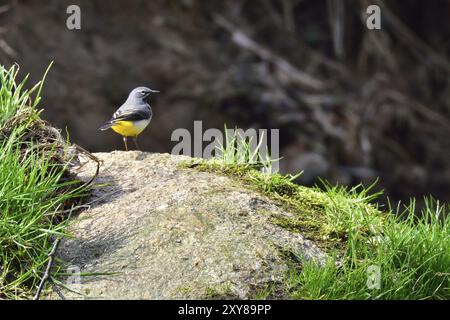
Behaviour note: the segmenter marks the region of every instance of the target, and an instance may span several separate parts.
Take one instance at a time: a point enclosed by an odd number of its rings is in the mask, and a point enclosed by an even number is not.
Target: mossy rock
[[[134,299],[177,299],[230,298],[251,299],[257,297],[288,298],[284,281],[289,264],[284,253],[289,252],[302,259],[324,260],[324,254],[314,243],[304,238],[301,233],[285,228],[274,222],[274,217],[293,218],[294,214],[267,197],[247,187],[236,179],[210,172],[204,172],[179,166],[187,157],[136,152],[95,153],[104,162],[92,193],[91,207],[73,219],[70,229],[74,237],[63,241],[58,254],[67,265],[76,266],[88,276],[81,277],[81,283],[68,286],[84,295],[78,295],[63,289],[63,294],[69,298]],[[95,168],[94,164],[88,164],[80,176],[88,179]]]

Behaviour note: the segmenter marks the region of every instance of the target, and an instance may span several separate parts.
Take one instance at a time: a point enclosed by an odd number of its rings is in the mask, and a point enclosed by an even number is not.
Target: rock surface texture
[[[74,289],[84,294],[80,296],[64,290],[64,294],[68,298],[136,299],[177,299],[230,298],[253,299],[261,289],[273,288],[275,297],[283,297],[283,281],[288,267],[284,252],[290,252],[308,259],[323,259],[323,253],[311,242],[274,224],[273,216],[290,214],[265,197],[245,187],[240,181],[224,176],[182,168],[179,163],[190,158],[165,154],[117,152],[94,154],[104,161],[90,200],[90,207],[74,218],[69,230],[75,237],[63,241],[58,251],[59,256],[75,271],[77,267],[83,272],[104,274],[82,276],[79,285],[74,277],[65,280]],[[90,163],[80,175],[84,179],[89,179],[95,170],[94,165]]]

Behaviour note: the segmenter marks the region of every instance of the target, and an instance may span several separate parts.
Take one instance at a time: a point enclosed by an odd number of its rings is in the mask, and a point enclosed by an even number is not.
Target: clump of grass
[[[261,135],[259,143],[255,143],[252,137],[245,137],[236,127],[234,130],[228,130],[226,124],[224,127],[225,136],[225,140],[224,144],[219,142],[219,146],[216,149],[215,157],[209,160],[208,163],[222,170],[228,170],[233,169],[242,173],[243,173],[251,169],[259,169],[268,172],[272,172],[272,163],[278,159],[272,160],[267,150],[266,154],[263,154],[262,148],[263,134]],[[229,131],[233,131],[231,135]]]
[[[247,164],[232,160],[241,159],[236,154],[241,150],[248,150],[249,146],[236,147],[236,136],[229,140],[235,142],[225,145],[217,158],[195,163],[195,169],[203,171],[211,171],[237,177],[245,183],[291,209],[295,214],[291,217],[274,217],[274,223],[296,232],[300,232],[320,245],[329,254],[325,266],[316,261],[309,261],[302,264],[292,263],[286,278],[286,285],[292,298],[299,299],[450,299],[450,224],[447,209],[431,199],[426,200],[427,205],[419,218],[415,214],[414,200],[404,209],[382,211],[373,203],[381,193],[370,194],[373,185],[366,188],[361,185],[351,188],[336,186],[323,182],[323,186],[310,188],[297,185],[294,181],[299,175],[281,175],[270,170],[255,170],[262,168],[270,169],[272,161],[268,160],[262,161],[255,167],[254,162]],[[254,158],[262,159],[257,154],[246,152],[246,154],[254,154]]]
[[[16,65],[8,69],[0,65],[0,231],[0,298],[8,298],[15,299],[32,297],[43,273],[54,238],[63,235],[66,225],[64,221],[70,206],[86,192],[75,179],[69,169],[70,159],[73,159],[68,154],[68,145],[61,137],[58,131],[47,124],[39,118],[40,111],[36,109],[39,102],[43,80],[29,90],[25,89],[26,77],[21,83],[16,83],[19,69]]]
[[[294,175],[283,175],[272,172],[272,160],[262,160],[248,164],[236,163],[226,161],[220,155],[237,153],[239,149],[232,143],[232,150],[224,150],[215,158],[199,162],[184,164],[188,167],[193,166],[200,171],[207,171],[237,177],[243,182],[281,204],[297,212],[295,216],[274,216],[274,223],[295,232],[300,232],[311,239],[318,241],[323,247],[328,248],[339,246],[341,242],[347,239],[350,230],[369,235],[375,236],[379,234],[384,215],[371,203],[378,194],[368,195],[372,187],[366,188],[360,185],[349,190],[341,186],[332,186],[324,182],[322,187],[306,187],[298,185],[294,181],[299,177],[301,173]],[[229,155],[226,159],[233,159]]]
[[[288,281],[291,287],[293,298],[311,299],[450,299],[450,257],[448,250],[450,243],[450,225],[447,211],[428,198],[428,206],[424,209],[419,219],[414,213],[414,202],[401,212],[407,219],[402,219],[397,215],[390,215],[384,225],[383,232],[374,242],[368,238],[351,236],[348,241],[347,251],[340,263],[335,256],[330,257],[324,267],[312,261],[305,263],[300,269],[292,269]],[[371,270],[378,270],[374,274]]]

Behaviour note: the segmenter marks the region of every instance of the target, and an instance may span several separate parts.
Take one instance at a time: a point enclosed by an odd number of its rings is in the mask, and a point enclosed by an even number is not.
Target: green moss
[[[178,292],[184,296],[189,296],[193,291],[194,293],[194,289],[192,287],[188,286],[182,286],[177,289]]]
[[[232,291],[231,287],[232,287],[230,282],[226,282],[216,285],[217,286],[212,286],[206,287],[205,291],[201,299],[211,299],[218,300],[233,299],[237,299],[238,297]]]
[[[196,160],[180,163],[180,168],[190,168],[204,172],[211,172],[232,177],[252,189],[262,193],[286,209],[292,215],[279,215],[271,214],[274,223],[293,232],[301,233],[305,237],[314,241],[324,249],[331,249],[342,248],[348,236],[349,229],[367,235],[377,235],[383,223],[382,213],[368,202],[372,199],[366,196],[367,189],[361,189],[358,193],[356,189],[348,191],[342,187],[333,187],[329,186],[323,190],[315,187],[311,188],[298,185],[293,182],[295,177],[291,175],[269,174],[256,170],[254,166],[233,164],[225,164],[215,160]]]
[[[284,283],[275,288],[292,299],[450,299],[450,256],[447,251],[450,244],[450,220],[448,216],[447,206],[443,206],[431,199],[426,199],[426,207],[418,218],[415,213],[414,199],[402,212],[400,206],[396,212],[381,212],[372,202],[379,194],[369,194],[372,186],[366,188],[359,186],[349,189],[324,183],[323,188],[309,188],[293,183],[295,176],[263,173],[248,165],[228,164],[221,159],[183,163],[182,168],[189,168],[230,176],[249,188],[260,192],[285,208],[286,213],[276,215],[263,209],[260,214],[271,214],[274,223],[293,232],[298,232],[324,249],[328,256],[324,264],[314,260],[306,261],[280,249],[280,254],[286,262],[288,269]],[[368,285],[369,270],[374,267],[380,271],[379,287],[371,289]],[[255,299],[264,299],[273,296],[271,288],[263,288],[255,291]]]
[[[253,294],[252,296],[252,300],[267,300],[273,298],[275,295],[276,297],[276,286],[273,284],[268,284],[264,286],[264,287],[256,289]]]

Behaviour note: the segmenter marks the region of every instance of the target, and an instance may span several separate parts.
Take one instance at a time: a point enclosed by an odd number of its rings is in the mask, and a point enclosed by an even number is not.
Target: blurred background
[[[50,62],[55,61],[44,87],[43,117],[59,128],[68,128],[72,141],[91,151],[107,151],[123,148],[121,138],[111,132],[98,132],[97,128],[106,121],[134,87],[144,85],[162,92],[151,97],[154,116],[151,126],[139,137],[142,149],[153,152],[170,152],[175,143],[170,140],[172,131],[178,128],[193,129],[193,120],[203,120],[203,129],[227,127],[280,129],[281,168],[284,173],[305,170],[299,182],[313,185],[319,177],[350,186],[361,182],[369,184],[379,177],[379,185],[393,201],[432,194],[440,200],[450,200],[450,58],[450,1],[438,0],[372,1],[358,0],[256,0],[229,1],[219,0],[135,0],[109,1],[49,0],[45,2],[36,0],[0,0],[0,63],[7,65],[18,62],[23,73],[31,73],[32,82],[39,80]],[[366,26],[366,9],[371,3],[381,7],[381,30],[369,30]],[[81,9],[81,30],[66,29],[67,7],[76,3]]]

